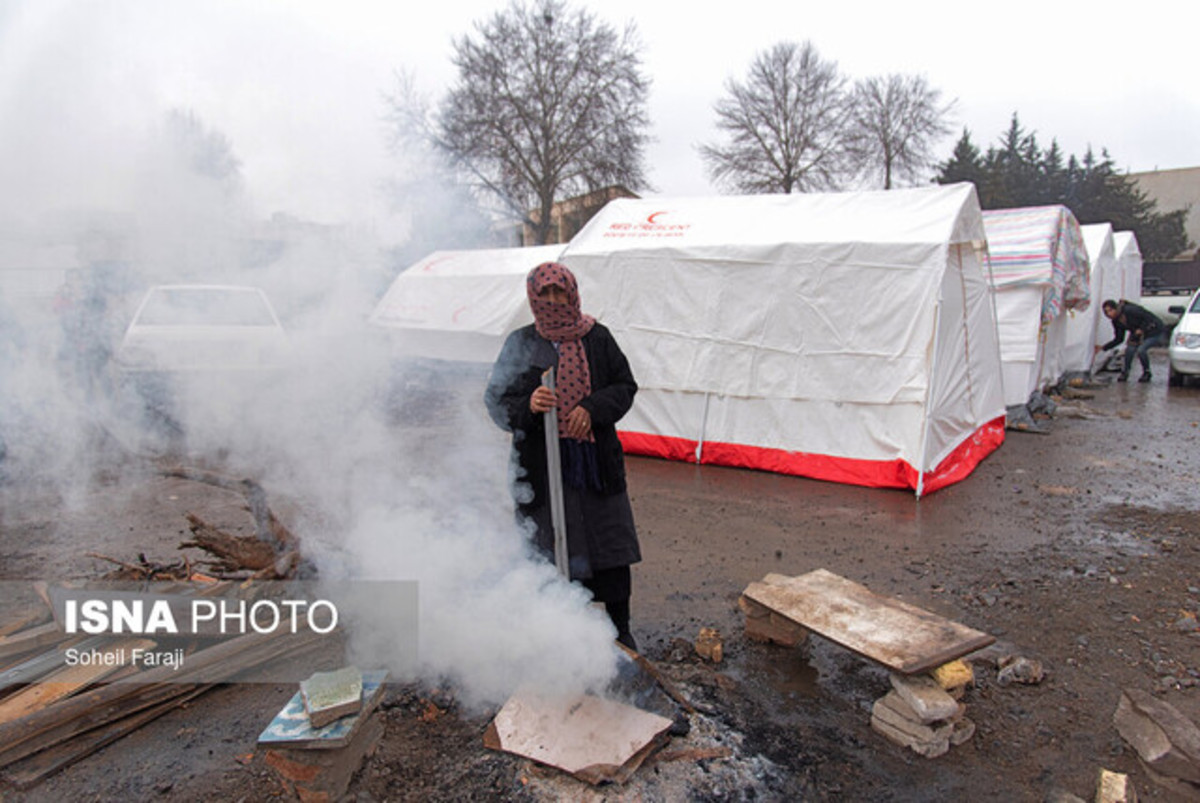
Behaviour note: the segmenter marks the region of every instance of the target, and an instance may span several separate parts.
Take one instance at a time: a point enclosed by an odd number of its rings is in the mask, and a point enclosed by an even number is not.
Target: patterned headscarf
[[[590,331],[597,321],[591,316],[582,314],[576,279],[567,267],[558,263],[547,262],[535,267],[527,276],[527,296],[535,321],[536,330],[543,337],[558,344],[559,361],[555,379],[560,437],[565,437],[565,415],[591,393],[591,378],[585,352],[580,339]],[[541,298],[537,295],[546,287],[551,285],[559,287],[567,293],[567,304],[557,304]]]

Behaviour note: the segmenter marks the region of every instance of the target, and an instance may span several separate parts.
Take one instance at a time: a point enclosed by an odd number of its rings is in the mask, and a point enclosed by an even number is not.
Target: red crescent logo
[[[651,224],[657,224],[656,218],[661,215],[667,214],[666,210],[653,213],[647,217],[647,222]]]
[[[452,322],[457,323],[459,322],[459,315],[469,307],[464,305],[455,310],[452,314]]]
[[[437,264],[451,260],[453,256],[443,256],[432,260],[431,260],[423,266],[421,270],[424,272],[429,272]]]

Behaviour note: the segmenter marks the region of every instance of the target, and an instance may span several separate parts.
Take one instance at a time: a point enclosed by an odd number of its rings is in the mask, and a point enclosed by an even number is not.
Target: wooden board
[[[9,636],[0,637],[0,658],[7,658],[40,649],[52,646],[68,639],[69,635],[60,629],[56,622],[51,622],[21,631]]]
[[[109,639],[104,636],[94,636],[84,639],[78,638],[65,642],[58,647],[35,655],[3,670],[0,674],[0,696],[12,688],[34,682],[45,675],[62,667],[66,661],[65,649],[72,645],[82,652],[103,647]]]
[[[297,692],[260,735],[257,742],[261,746],[287,748],[332,749],[344,747],[350,743],[359,727],[366,721],[382,697],[387,674],[386,670],[362,672],[362,707],[359,714],[342,718],[319,728],[313,728],[306,710],[301,692]]]
[[[179,707],[213,687],[205,685],[200,687],[185,686],[181,695],[99,728],[89,731],[58,745],[38,752],[7,773],[6,780],[21,790],[28,789],[46,778],[125,736],[149,722]]]
[[[925,672],[993,643],[995,637],[900,601],[879,595],[860,585],[823,569],[819,569],[797,577],[768,576],[767,581],[750,583],[743,595],[817,634],[901,674],[913,674]]]
[[[27,607],[10,614],[0,626],[0,637],[8,637],[18,632],[47,622],[51,617],[50,611],[45,605],[40,605]]]
[[[149,650],[155,646],[155,642],[148,639],[123,639],[96,650],[96,654],[105,657],[90,664],[81,663],[56,670],[38,681],[0,702],[0,724],[13,721],[50,705],[59,700],[72,695],[123,667],[122,660],[136,649]]]

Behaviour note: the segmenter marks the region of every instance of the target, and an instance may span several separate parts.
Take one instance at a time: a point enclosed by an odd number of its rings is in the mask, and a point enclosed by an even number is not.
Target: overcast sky
[[[356,0],[0,0],[0,214],[10,218],[55,205],[101,204],[139,168],[137,146],[170,107],[188,109],[230,139],[259,214],[281,211],[324,222],[371,220],[386,226],[377,188],[397,168],[385,145],[382,96],[393,89],[395,69],[412,71],[423,90],[436,98],[453,79],[451,40],[505,5],[497,0],[453,0],[437,3]],[[968,127],[979,146],[995,143],[1014,111],[1045,145],[1054,137],[1068,154],[1105,146],[1121,168],[1137,171],[1200,165],[1200,95],[1194,69],[1195,13],[1187,3],[1144,0],[1113,16],[1102,11],[1110,6],[1076,2],[827,2],[740,0],[722,5],[646,0],[607,0],[587,5],[615,26],[633,21],[643,43],[644,71],[653,81],[649,107],[656,141],[648,152],[655,195],[712,194],[694,146],[713,137],[712,107],[728,77],[741,78],[756,53],[780,41],[809,39],[851,79],[892,72],[921,73],[955,105],[955,131]],[[940,143],[939,156],[948,156],[956,135]]]

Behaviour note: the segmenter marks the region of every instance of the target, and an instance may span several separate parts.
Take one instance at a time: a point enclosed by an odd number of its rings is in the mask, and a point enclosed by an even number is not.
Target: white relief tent
[[[565,246],[559,244],[546,246],[437,251],[430,254],[398,275],[368,318],[369,324],[387,332],[398,353],[425,358],[484,363],[493,363],[509,332],[534,321],[526,299],[525,278],[531,269],[544,262],[557,260]]]
[[[1088,305],[1088,262],[1079,224],[1068,208],[1059,205],[984,211],[983,216],[993,284],[1005,402],[1008,407],[1027,405],[1033,393],[1057,382],[1061,376],[1067,309],[1084,310]]]
[[[1120,231],[1114,233],[1114,249],[1121,277],[1120,291],[1117,295],[1104,297],[1115,300],[1126,299],[1135,301],[1142,296],[1142,277],[1143,259],[1136,236],[1132,231]]]
[[[863,485],[914,489],[918,496],[962,479],[1004,439],[1004,408],[995,325],[987,275],[982,217],[972,184],[858,193],[622,199],[609,202],[568,245],[561,258],[579,277],[583,307],[611,329],[628,356],[640,388],[632,410],[618,425],[626,451],[675,459],[759,469]]]
[[[1089,295],[1091,300],[1086,310],[1068,310],[1063,355],[1063,370],[1068,373],[1090,372],[1095,355],[1094,347],[1105,343],[1111,335],[1111,328],[1102,312],[1101,303],[1105,298],[1117,298],[1122,291],[1120,269],[1115,253],[1112,227],[1110,222],[1080,226],[1089,262]]]

